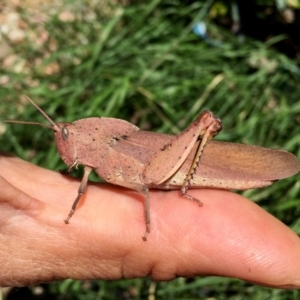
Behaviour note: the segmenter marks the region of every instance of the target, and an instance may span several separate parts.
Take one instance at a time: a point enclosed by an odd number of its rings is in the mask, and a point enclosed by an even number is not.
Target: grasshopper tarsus
[[[68,219],[63,220],[65,224],[69,224],[69,219],[71,218],[70,214],[67,218]]]
[[[75,211],[75,208],[72,207],[72,208],[66,219],[64,221],[65,224],[69,224],[69,221],[73,215]]]
[[[203,203],[198,199],[192,196],[187,194],[187,189],[183,189],[182,191],[181,189],[181,196],[188,199],[193,201],[197,203],[198,203],[198,204],[201,208],[203,205]]]
[[[70,172],[66,169],[61,169],[57,171],[59,172],[59,173],[63,175],[69,175]]]
[[[146,231],[143,237],[142,236],[143,241],[147,241],[148,234],[150,234],[150,222],[148,223],[146,223]]]
[[[67,218],[64,220],[65,224],[69,224],[69,221],[73,215],[76,209],[76,207],[80,199],[83,194],[82,192],[79,192],[73,204],[70,212]]]
[[[142,236],[143,241],[147,241],[148,234],[151,232],[146,231],[143,237]]]

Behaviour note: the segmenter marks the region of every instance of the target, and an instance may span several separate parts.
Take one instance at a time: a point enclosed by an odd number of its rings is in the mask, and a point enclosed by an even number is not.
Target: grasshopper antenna
[[[29,125],[37,125],[51,129],[53,129],[53,127],[42,123],[34,122],[19,121],[13,120],[5,120],[6,123],[24,124]]]
[[[5,122],[12,123],[21,124],[34,125],[38,125],[44,127],[49,128],[55,131],[58,131],[59,129],[58,125],[39,107],[36,103],[27,96],[26,97],[31,104],[49,121],[53,126],[50,126],[42,123],[34,122],[19,121],[11,120],[5,120]]]

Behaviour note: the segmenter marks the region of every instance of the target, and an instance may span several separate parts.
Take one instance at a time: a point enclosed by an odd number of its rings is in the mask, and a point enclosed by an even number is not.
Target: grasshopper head
[[[68,165],[73,165],[76,161],[77,157],[76,142],[76,127],[71,123],[57,123],[56,126],[53,126],[57,149],[63,161]]]
[[[47,125],[42,123],[34,122],[17,121],[11,120],[7,120],[7,122],[11,123],[26,124],[37,125],[52,129],[54,132],[58,151],[61,157],[66,164],[70,166],[76,163],[77,156],[76,145],[76,130],[75,126],[71,123],[55,123],[40,107],[29,98],[27,97],[31,104],[37,108],[40,112],[52,125],[52,126]]]

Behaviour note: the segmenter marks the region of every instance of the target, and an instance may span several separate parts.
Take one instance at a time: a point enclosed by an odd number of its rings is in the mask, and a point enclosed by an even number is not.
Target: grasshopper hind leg
[[[198,199],[192,196],[187,194],[188,186],[187,184],[185,187],[184,185],[181,189],[181,196],[188,199],[193,201],[197,203],[198,203],[198,204],[201,208],[203,205],[203,203]]]
[[[202,136],[198,146],[192,163],[188,173],[185,179],[181,188],[181,196],[196,202],[200,205],[198,206],[203,206],[203,203],[198,199],[194,197],[187,194],[188,189],[191,184],[190,184],[193,179],[193,177],[196,172],[200,162],[201,156],[205,147],[206,143],[216,135],[221,129],[221,122],[220,120],[216,118],[208,127],[203,136]]]

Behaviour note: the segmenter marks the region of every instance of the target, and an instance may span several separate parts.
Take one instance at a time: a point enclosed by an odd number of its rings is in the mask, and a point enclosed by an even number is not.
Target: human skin
[[[142,240],[145,229],[143,210],[143,197],[136,192],[120,187],[107,184],[89,184],[86,192],[69,224],[63,223],[76,196],[80,181],[71,177],[41,168],[19,159],[2,153],[0,157],[0,182],[1,186],[0,201],[0,286],[25,286],[67,278],[80,279],[114,279],[150,276],[155,280],[170,280],[178,276],[188,277],[200,275],[213,275],[237,278],[260,285],[284,288],[300,288],[300,242],[298,236],[282,223],[255,204],[239,195],[226,191],[207,189],[190,190],[190,194],[202,201],[205,205],[201,208],[195,203],[179,196],[179,191],[150,191],[151,232],[146,242]]]

